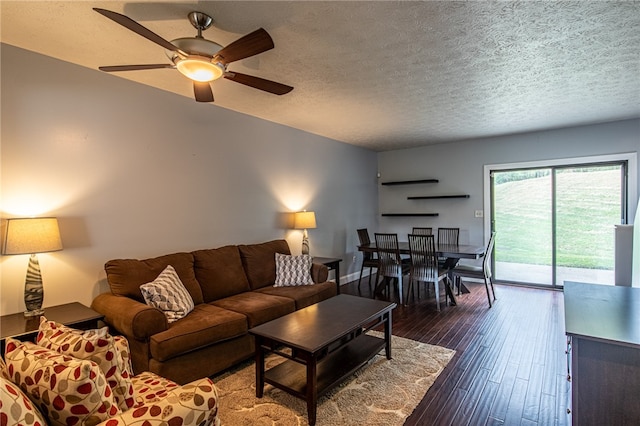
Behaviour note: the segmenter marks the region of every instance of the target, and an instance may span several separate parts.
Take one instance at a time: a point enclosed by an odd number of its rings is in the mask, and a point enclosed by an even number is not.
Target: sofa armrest
[[[102,293],[95,298],[90,307],[105,316],[105,322],[126,336],[132,337],[138,340],[148,340],[150,336],[168,329],[168,325],[166,317],[163,312],[158,309],[124,296],[117,296],[110,293]]]
[[[322,283],[327,281],[328,277],[329,270],[326,265],[317,263],[312,263],[311,274],[314,283]]]
[[[99,426],[114,426],[135,425],[164,426],[174,424],[179,424],[183,426],[198,426],[219,425],[219,420],[217,416],[218,406],[218,398],[217,389],[212,381],[206,377],[172,389],[165,394],[161,399],[135,406],[130,409],[99,424]]]

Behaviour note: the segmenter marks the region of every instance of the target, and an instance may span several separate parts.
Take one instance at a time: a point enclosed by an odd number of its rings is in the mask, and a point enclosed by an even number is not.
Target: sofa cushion
[[[271,286],[275,283],[276,274],[275,253],[279,253],[289,255],[291,254],[288,244],[284,239],[257,244],[247,245],[240,245],[238,246],[242,260],[243,266],[249,282],[250,286],[253,290],[267,286]]]
[[[312,265],[312,257],[308,255],[293,256],[289,255],[284,255],[279,253],[275,253],[276,267],[276,277],[274,286],[278,287],[285,286],[289,286],[310,285],[314,283],[310,273]]]
[[[194,261],[192,253],[176,253],[143,260],[131,259],[117,259],[108,261],[105,266],[108,283],[113,294],[132,298],[144,304],[144,299],[140,290],[140,286],[155,280],[168,265],[173,266],[183,284],[193,299],[194,304],[203,303],[202,292],[194,274]]]
[[[243,335],[248,332],[247,319],[243,314],[207,304],[200,304],[187,316],[171,324],[168,330],[153,335],[150,340],[150,350],[152,358],[160,361],[164,361],[194,350],[222,341]]]
[[[181,281],[174,268],[169,264],[164,270],[154,281],[141,285],[140,289],[147,304],[161,310],[165,315],[169,323],[174,322],[184,317],[193,310],[194,306],[193,300]]]
[[[116,339],[108,333],[108,326],[95,330],[88,330],[84,331],[73,329],[53,321],[48,321],[42,316],[36,341],[38,345],[78,359],[90,360],[96,363],[103,373],[112,392],[116,403],[121,410],[125,411],[133,406],[133,387],[127,363],[120,354],[121,345],[116,344]]]
[[[213,302],[213,305],[243,314],[248,318],[248,326],[251,328],[295,311],[295,303],[293,299],[289,298],[266,294],[251,291],[232,296]]]
[[[238,337],[216,343],[173,358],[165,361],[160,361],[154,358],[149,358],[147,370],[168,378],[180,384],[184,384],[205,376],[211,376],[227,369],[246,359],[255,357],[254,337],[246,333]]]
[[[120,413],[104,375],[96,363],[88,360],[80,360],[28,342],[20,342],[8,337],[6,344],[5,358],[10,378],[26,393],[53,425],[81,424],[89,426],[95,425]]]
[[[134,377],[136,384],[136,389],[142,403],[120,417],[112,423],[107,422],[106,426],[206,426],[219,426],[220,422],[217,416],[219,402],[217,389],[214,383],[207,377],[201,378],[181,386],[165,378],[150,372],[146,372]],[[139,387],[138,382],[142,382]]]
[[[148,371],[146,371],[133,377],[136,399],[135,408],[150,403],[160,401],[167,397],[168,392],[179,387],[178,384],[171,380]]]
[[[243,268],[239,250],[237,246],[226,246],[217,249],[199,250],[192,253],[194,257],[194,262],[195,276],[201,287],[204,301],[206,303],[246,291],[250,290],[246,274]]]
[[[296,310],[304,308],[311,305],[330,298],[337,295],[337,283],[330,281],[310,286],[292,286],[278,287],[268,286],[254,291],[258,293],[290,298],[295,301]]]
[[[21,390],[18,386],[13,383],[7,378],[0,376],[0,425],[40,426],[46,426],[46,422],[43,416],[37,408]]]

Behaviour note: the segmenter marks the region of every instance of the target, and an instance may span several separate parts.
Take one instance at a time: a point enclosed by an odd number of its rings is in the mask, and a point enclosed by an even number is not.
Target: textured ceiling
[[[213,15],[215,24],[203,36],[224,45],[262,26],[274,39],[275,49],[230,65],[229,69],[285,83],[296,88],[285,96],[272,95],[223,79],[213,83],[216,105],[348,143],[380,151],[453,141],[640,117],[640,3],[591,1],[567,2],[356,2],[334,1],[260,2],[68,1],[1,1],[1,42],[95,69],[100,65],[159,63],[168,61],[162,48],[92,11],[91,7],[102,7],[127,15],[168,40],[196,35],[185,15],[194,9]],[[112,74],[192,98],[191,83],[175,70],[167,69]]]

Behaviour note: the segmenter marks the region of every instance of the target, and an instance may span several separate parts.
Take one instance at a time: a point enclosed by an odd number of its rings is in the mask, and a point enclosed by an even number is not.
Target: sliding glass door
[[[603,164],[571,165],[526,169],[491,171],[492,227],[497,233],[494,258],[496,279],[502,281],[562,287],[564,281],[579,281],[614,285],[614,225],[625,222],[626,190],[626,162]]]
[[[548,285],[552,284],[553,245],[552,222],[553,205],[552,200],[551,169],[512,170],[492,172],[493,214],[493,227],[496,232],[495,252],[495,279],[513,282],[534,283]]]

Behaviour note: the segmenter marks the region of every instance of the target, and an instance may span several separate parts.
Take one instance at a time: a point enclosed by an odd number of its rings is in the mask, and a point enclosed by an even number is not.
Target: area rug
[[[316,426],[345,425],[402,425],[418,404],[438,376],[454,355],[455,351],[399,337],[392,336],[392,360],[387,360],[383,350],[341,385],[319,398]],[[219,417],[223,426],[249,425],[282,426],[308,425],[306,402],[266,384],[263,398],[255,398],[255,363],[247,362],[232,370],[214,378],[219,391]],[[266,358],[267,369],[284,361],[281,357],[271,355]],[[381,336],[383,333],[369,332]]]

